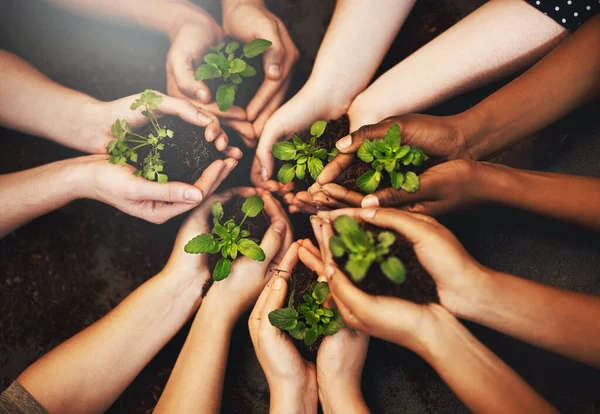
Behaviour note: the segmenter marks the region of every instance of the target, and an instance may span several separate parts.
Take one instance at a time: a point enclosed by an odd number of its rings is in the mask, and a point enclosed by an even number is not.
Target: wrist
[[[499,134],[497,128],[492,126],[492,118],[484,106],[480,103],[474,107],[461,113],[450,117],[458,131],[460,136],[462,149],[461,158],[466,158],[478,161],[489,158],[493,155],[494,148],[491,144]]]
[[[68,190],[70,201],[77,199],[86,198],[93,199],[94,192],[91,184],[93,181],[93,173],[92,168],[90,168],[89,158],[94,156],[83,156],[65,160],[61,170],[61,179],[60,177],[61,186]]]
[[[307,82],[298,93],[296,96],[301,100],[305,102],[310,102],[314,112],[318,112],[323,119],[336,119],[347,113],[355,96],[351,94],[346,93],[343,87],[334,87],[333,80],[311,75]]]
[[[316,381],[307,378],[303,381],[297,381],[294,383],[288,383],[276,380],[269,380],[270,398],[270,413],[316,413],[318,404],[317,391],[317,386]]]
[[[218,324],[219,327],[229,331],[231,331],[237,322],[243,311],[238,309],[237,302],[230,299],[232,298],[220,294],[218,287],[219,282],[214,282],[202,300],[202,305],[199,312],[205,313],[210,318],[214,319],[214,323]],[[214,317],[218,314],[218,318]]]
[[[354,413],[369,412],[364,400],[361,389],[360,384],[343,383],[340,381],[336,384],[329,383],[325,384],[319,381],[319,385],[318,394],[324,414],[350,412]]]
[[[166,34],[172,42],[183,26],[188,25],[214,26],[216,30],[218,26],[214,19],[201,8],[185,0],[170,0],[168,6],[153,14],[161,17],[155,24],[156,29]]]

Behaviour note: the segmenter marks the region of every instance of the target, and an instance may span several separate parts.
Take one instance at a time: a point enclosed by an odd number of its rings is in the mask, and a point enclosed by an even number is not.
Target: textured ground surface
[[[0,390],[9,384],[27,365],[69,337],[101,317],[166,262],[180,219],[159,227],[126,216],[109,207],[90,201],[79,201],[35,221],[0,241]],[[168,45],[165,39],[143,31],[108,25],[58,11],[39,1],[6,0],[0,3],[0,46],[17,53],[57,81],[107,101],[149,88],[164,90],[164,61]],[[475,258],[485,265],[553,286],[595,294],[600,294],[600,236],[579,229],[511,210],[497,207],[480,209],[445,220]],[[406,350],[373,340],[364,376],[366,401],[374,412],[463,412],[467,411],[442,381],[424,362]],[[475,325],[467,325],[471,330],[548,400],[564,412],[589,413],[600,411],[600,376],[598,372]],[[597,117],[599,105],[582,109],[504,156],[501,161],[527,168],[600,177],[600,124]],[[223,412],[267,412],[268,390],[247,335],[246,323],[242,321],[236,331],[228,368]],[[421,45],[483,2],[475,0],[449,1],[421,0],[383,65],[390,65]],[[272,6],[287,24],[302,53],[295,80],[296,89],[307,76],[333,7],[333,3],[316,0],[305,1],[281,0]],[[158,398],[185,337],[185,328],[148,366],[114,405],[110,412],[149,412]],[[12,172],[76,155],[76,153],[38,139],[1,129],[2,143],[0,154],[0,173]],[[455,100],[435,110],[440,113],[458,112],[492,91],[492,87]]]

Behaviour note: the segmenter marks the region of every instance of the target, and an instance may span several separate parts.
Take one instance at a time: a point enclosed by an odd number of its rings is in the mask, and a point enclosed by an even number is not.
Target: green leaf
[[[218,88],[216,96],[216,100],[220,111],[224,112],[231,108],[233,104],[235,97],[235,89],[232,85],[223,84]]]
[[[312,327],[314,328],[309,329],[306,331],[304,339],[305,345],[309,346],[313,344],[317,339],[319,335],[319,333],[316,326]]]
[[[411,147],[407,145],[402,145],[404,146],[401,146],[395,156],[395,158],[399,160],[406,156],[410,151],[411,149]]]
[[[395,243],[396,237],[394,233],[387,231],[383,231],[385,232],[382,232],[377,236],[377,240],[380,245],[384,247],[389,247]]]
[[[323,165],[322,161],[318,158],[314,157],[310,157],[308,160],[308,170],[311,176],[314,180],[316,180],[323,169]]]
[[[329,247],[334,257],[338,258],[343,256],[346,252],[345,245],[342,240],[338,237],[336,236],[332,236],[329,243]]]
[[[385,138],[385,142],[389,145],[390,145],[392,149],[398,148],[400,146],[401,142],[401,132],[400,127],[398,124],[394,124],[387,130]]]
[[[414,153],[411,151],[402,159],[402,163],[406,166],[410,165],[412,162],[414,157]]]
[[[138,170],[134,171],[133,175],[136,177],[140,177],[142,173],[142,171],[141,170]]]
[[[241,254],[254,260],[261,262],[265,260],[266,256],[264,252],[260,246],[255,242],[246,238],[242,238],[237,243],[237,248]]]
[[[291,164],[284,164],[280,169],[278,172],[277,177],[278,181],[283,184],[286,184],[290,182],[294,179],[296,172],[296,168]]]
[[[298,319],[299,313],[293,308],[281,308],[273,311],[269,313],[268,317],[271,324],[273,326],[286,331],[292,330],[297,327],[298,323]]]
[[[357,184],[361,190],[367,193],[371,193],[375,192],[379,185],[381,177],[381,174],[377,171],[371,170],[364,174],[359,177],[357,181]]]
[[[400,284],[404,282],[406,278],[406,269],[402,261],[398,257],[391,256],[381,263],[381,269],[384,274],[388,279],[397,284]]]
[[[362,162],[370,163],[374,160],[373,151],[374,153],[374,148],[373,143],[369,140],[365,140],[360,147],[357,152],[357,155]]]
[[[162,174],[158,173],[157,175],[157,179],[158,183],[163,184],[168,182],[168,176],[166,174]]]
[[[226,239],[229,235],[229,231],[222,225],[218,223],[217,222],[214,226],[213,230],[222,238]]]
[[[217,65],[221,70],[222,72],[226,74],[230,67],[230,63],[227,59],[224,54],[220,53],[219,53],[217,57]]]
[[[333,316],[328,324],[324,326],[323,335],[333,335],[341,329],[345,328],[346,325],[337,308],[332,308]]]
[[[297,164],[295,170],[296,177],[299,179],[304,179],[305,177],[306,167],[307,169],[306,164]]]
[[[321,137],[325,130],[327,125],[327,121],[322,120],[318,120],[320,121],[317,121],[311,125],[310,132],[311,136],[317,137],[317,138]]]
[[[335,230],[340,234],[355,231],[360,231],[360,227],[357,221],[351,217],[345,215],[339,217],[335,219],[333,225]]]
[[[232,82],[237,85],[241,84],[243,80],[242,81],[242,77],[238,74],[233,74],[230,79],[231,79]]]
[[[242,212],[249,217],[255,217],[263,210],[264,206],[264,201],[257,194],[246,199],[242,205]]]
[[[396,189],[400,189],[402,185],[404,182],[404,176],[401,172],[395,171],[391,171],[390,173],[390,177],[392,186]]]
[[[194,254],[198,254],[210,252],[214,251],[216,244],[213,235],[209,233],[203,233],[193,238],[185,245],[184,250],[187,253]]]
[[[232,41],[228,43],[225,50],[226,53],[232,53],[236,51],[239,47],[240,46],[238,42],[236,41]]]
[[[410,171],[406,173],[405,180],[401,187],[404,190],[408,192],[415,192],[420,189],[420,184],[419,177],[413,172]]]
[[[242,77],[251,77],[255,76],[257,72],[255,68],[250,65],[246,63],[246,67],[243,71],[239,73]]]
[[[347,261],[345,268],[348,272],[354,281],[358,282],[365,278],[373,261],[362,258],[354,258]]]
[[[288,141],[283,141],[275,144],[272,148],[272,153],[274,157],[278,159],[283,161],[292,160],[296,157],[296,152],[297,154],[296,148],[294,144]]]
[[[244,45],[243,50],[244,57],[251,58],[255,57],[261,54],[272,45],[272,42],[264,39],[256,39]]]
[[[212,52],[213,51],[218,52],[222,50],[225,46],[226,44],[225,42],[221,42],[211,47]]]
[[[327,152],[325,149],[321,148],[321,149],[316,150],[313,155],[314,157],[318,158],[322,161],[325,161],[327,158]]]
[[[224,213],[223,207],[220,201],[216,201],[212,204],[211,209],[212,216],[219,220],[223,219]]]
[[[210,65],[216,65],[218,61],[218,55],[214,53],[210,53],[204,56],[204,62]]]
[[[212,278],[216,281],[220,281],[226,278],[230,274],[231,270],[231,261],[225,258],[221,258],[217,263],[213,271]]]
[[[312,296],[317,304],[321,304],[326,300],[330,293],[330,290],[327,282],[318,282],[313,292],[312,291]]]
[[[329,162],[330,161],[339,154],[339,150],[338,152],[337,148],[333,148],[330,153],[328,153],[327,161]]]
[[[163,99],[162,96],[155,93],[151,89],[147,89],[141,93],[140,97],[134,101],[130,108],[131,110],[135,110],[142,106],[147,105],[151,111],[152,110],[157,109],[159,104],[161,103]]]
[[[295,328],[288,330],[289,335],[296,339],[301,340],[303,340],[305,335],[305,330],[306,326],[303,321],[298,321],[298,322]]]
[[[246,62],[241,59],[237,58],[234,58],[230,65],[229,71],[231,74],[235,74],[243,72],[246,68]]]
[[[319,316],[314,313],[313,311],[308,311],[305,316],[307,324],[312,326],[318,324],[319,320],[320,320]]]

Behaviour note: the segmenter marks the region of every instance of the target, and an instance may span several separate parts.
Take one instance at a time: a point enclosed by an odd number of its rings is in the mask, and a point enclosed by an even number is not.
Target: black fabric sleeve
[[[0,396],[0,413],[5,414],[49,414],[49,412],[20,384],[15,380]]]
[[[573,31],[590,18],[600,11],[600,0],[524,0],[529,4],[554,20],[569,31]]]

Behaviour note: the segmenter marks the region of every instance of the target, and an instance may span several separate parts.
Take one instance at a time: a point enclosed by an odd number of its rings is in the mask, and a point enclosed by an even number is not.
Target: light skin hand
[[[287,281],[298,259],[299,243],[293,243],[278,267],[278,271],[266,286],[257,301],[248,321],[249,330],[256,354],[269,384],[271,399],[270,413],[289,412],[294,406],[295,412],[302,413],[316,412],[317,406],[317,382],[315,366],[302,358],[294,345],[284,332],[270,324],[268,317],[269,313],[284,306],[287,290]]]

